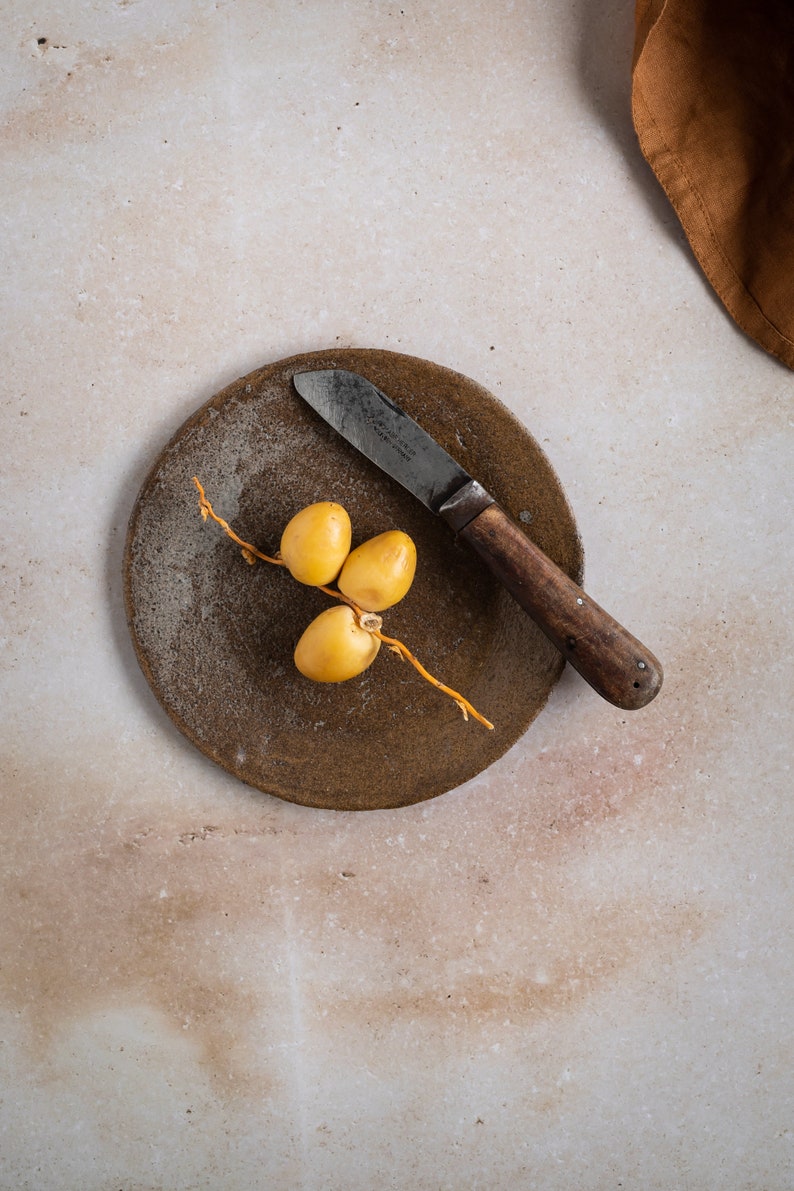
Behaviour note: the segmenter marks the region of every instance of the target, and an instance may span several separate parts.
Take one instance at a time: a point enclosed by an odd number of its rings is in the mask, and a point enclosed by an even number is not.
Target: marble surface
[[[311,0],[105,0],[5,4],[2,61],[3,316],[2,793],[0,956],[0,1187],[45,1190],[327,1189],[680,1188],[781,1191],[794,1185],[792,1009],[791,572],[791,374],[743,338],[711,294],[635,145],[628,108],[632,15],[629,3],[464,0],[459,5]],[[570,497],[586,549],[588,589],[657,651],[667,668],[663,694],[642,713],[617,712],[567,671],[532,729],[491,769],[443,798],[392,813],[321,813],[256,795],[201,757],[170,725],[136,667],[122,608],[121,561],[127,518],[152,458],[189,413],[230,380],[272,360],[334,344],[401,350],[461,371],[498,395],[543,444]]]

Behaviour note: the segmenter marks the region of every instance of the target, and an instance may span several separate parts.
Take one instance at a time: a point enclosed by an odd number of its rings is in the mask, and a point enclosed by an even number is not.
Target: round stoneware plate
[[[125,598],[129,625],[140,664],[154,693],[175,724],[200,751],[247,784],[274,796],[308,806],[352,810],[399,807],[440,795],[480,773],[518,740],[541,709],[564,666],[561,656],[466,547],[457,543],[445,523],[353,449],[301,400],[290,380],[296,371],[340,367],[366,376],[433,435],[573,579],[582,582],[582,550],[574,520],[558,479],[537,443],[505,407],[474,381],[427,361],[377,349],[324,350],[283,360],[254,372],[221,391],[186,422],[156,460],[132,512],[125,552]],[[385,647],[364,675],[342,684],[316,684],[302,677],[291,660],[295,643],[314,616],[334,602],[326,594],[296,583],[284,568],[261,562],[251,566],[217,524],[200,518],[194,475],[199,478],[214,509],[243,539],[272,555],[288,520],[307,503],[331,499],[347,507],[353,526],[353,545],[393,527],[405,530],[417,543],[416,581],[402,602],[384,614],[384,632],[403,641],[433,675],[462,694],[495,725],[493,732],[462,715],[456,704]]]

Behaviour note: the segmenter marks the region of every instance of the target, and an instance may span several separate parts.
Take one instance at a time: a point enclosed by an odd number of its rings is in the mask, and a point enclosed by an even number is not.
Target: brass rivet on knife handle
[[[663,674],[661,664],[643,645],[596,603],[537,547],[497,504],[492,503],[461,527],[455,526],[459,538],[471,546],[494,574],[584,679],[607,701],[625,710],[641,709],[657,695],[662,683]]]

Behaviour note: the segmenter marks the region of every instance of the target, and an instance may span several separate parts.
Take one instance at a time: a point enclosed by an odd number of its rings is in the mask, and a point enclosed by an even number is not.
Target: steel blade
[[[434,439],[372,383],[357,374],[340,369],[295,373],[293,382],[299,394],[337,431],[357,449],[436,513],[446,501],[471,481],[471,477]]]

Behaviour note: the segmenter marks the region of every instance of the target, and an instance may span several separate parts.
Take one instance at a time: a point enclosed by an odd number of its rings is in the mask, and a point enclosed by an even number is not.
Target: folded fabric
[[[642,151],[666,192],[706,276],[736,323],[765,349],[794,369],[794,0],[637,0],[632,90],[633,120]]]

